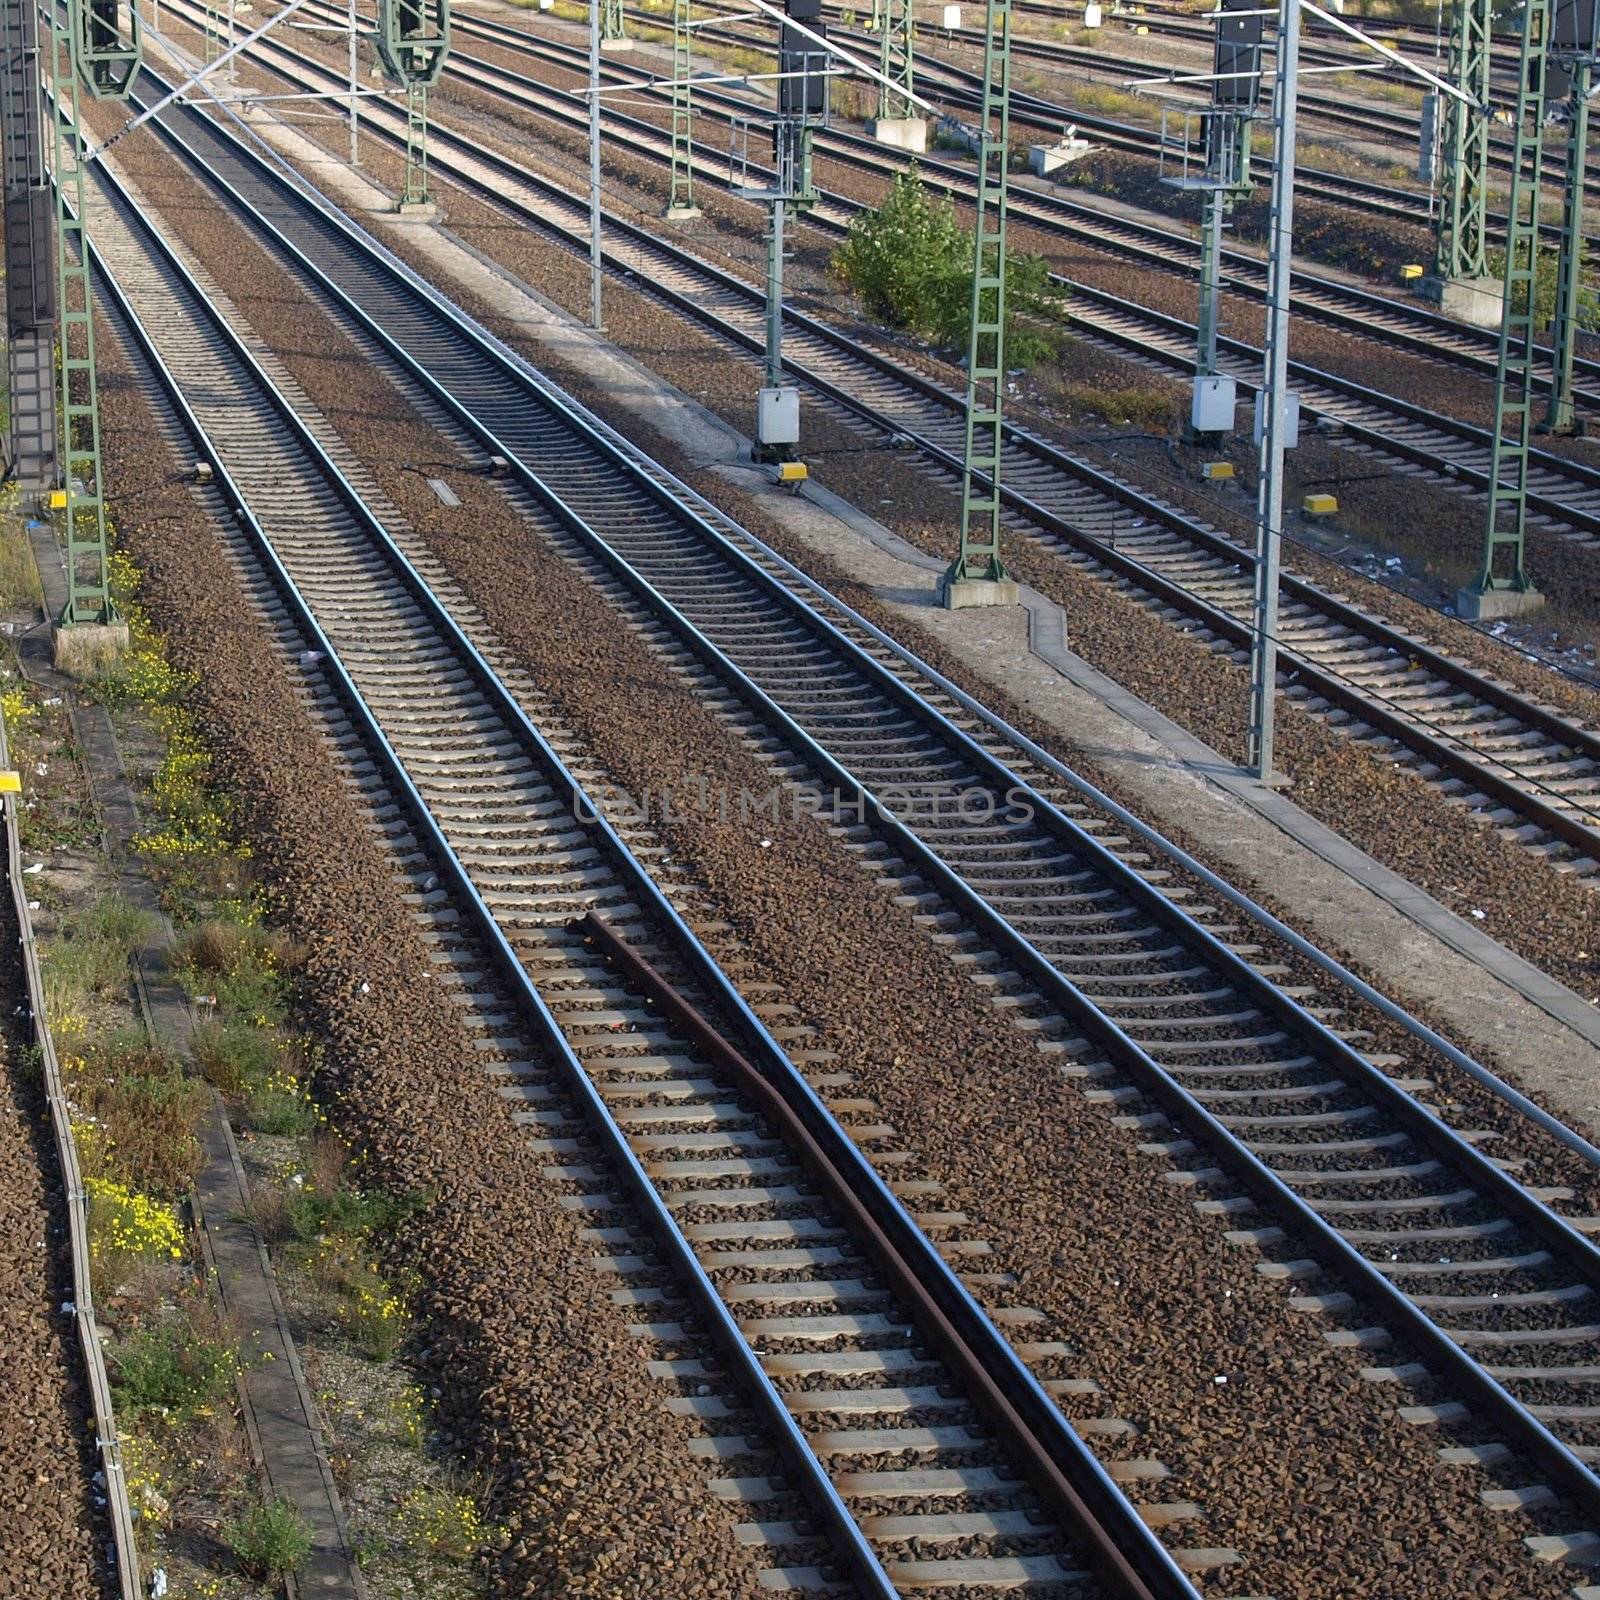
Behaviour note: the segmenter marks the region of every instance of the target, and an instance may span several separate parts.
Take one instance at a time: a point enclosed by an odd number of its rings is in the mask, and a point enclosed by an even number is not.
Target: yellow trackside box
[[[1304,496],[1303,509],[1308,516],[1327,516],[1336,513],[1338,509],[1338,502],[1334,495],[1326,493],[1315,493]]]
[[[20,794],[22,789],[20,773],[15,770],[0,770],[0,794]]]
[[[1423,277],[1424,269],[1420,264],[1407,264],[1401,266],[1399,274],[1402,282],[1412,282]]]
[[[67,495],[65,489],[57,489],[50,492],[48,500],[48,506],[50,510],[65,509],[67,502]]]
[[[801,462],[785,461],[778,464],[777,482],[796,491],[808,480],[809,473],[807,465]]]
[[[1202,468],[1203,477],[1212,481],[1230,480],[1235,477],[1235,468],[1233,463],[1228,461],[1206,462]]]

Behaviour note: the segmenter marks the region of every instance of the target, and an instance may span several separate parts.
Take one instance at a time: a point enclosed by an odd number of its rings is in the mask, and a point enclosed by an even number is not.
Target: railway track
[[[1485,431],[1422,407],[1392,400],[1361,384],[1297,363],[1294,371],[1306,404],[1380,449],[1400,450],[1408,461],[1479,483],[1487,482],[1488,440]],[[1497,336],[1416,305],[1402,303],[1380,293],[1302,273],[1297,278],[1292,302],[1296,312],[1357,339],[1390,346],[1492,379],[1496,368]],[[1016,191],[1009,202],[1012,214],[1049,232],[1187,280],[1199,276],[1198,244],[1186,235],[1107,213],[1064,194]],[[1191,323],[1145,310],[1122,297],[1053,273],[1077,324],[1121,353],[1155,357],[1172,370],[1191,371],[1195,333]],[[533,114],[578,128],[586,115],[561,91],[489,60],[464,55],[458,46],[447,65],[448,75]],[[1583,537],[1600,536],[1600,469],[1543,451],[1540,459],[1541,511],[1553,524],[1576,520]],[[581,49],[485,19],[463,17],[455,31],[580,74],[588,69]],[[906,168],[906,159],[869,139],[834,129],[819,137],[818,148],[836,160],[887,182]],[[1223,257],[1229,291],[1264,304],[1267,292],[1266,264],[1244,251],[1225,249]],[[928,185],[970,202],[975,191],[970,170],[935,153],[918,158],[918,170]],[[668,154],[663,130],[646,119],[608,112],[606,119],[637,153],[664,161]],[[842,234],[863,206],[847,197],[831,193],[809,216],[814,224]],[[1224,360],[1250,393],[1258,375],[1261,351],[1243,341],[1223,339]],[[1575,363],[1575,400],[1581,410],[1600,412],[1600,361],[1580,356]],[[698,98],[724,119],[749,113],[754,102],[713,88]],[[697,177],[726,185],[728,163],[702,144],[694,152]],[[637,81],[636,68],[604,68],[610,82]],[[314,5],[307,9],[325,21],[338,21],[335,10]],[[179,11],[198,26],[203,14],[186,5]],[[320,67],[324,87],[331,87],[337,75]]]
[[[1416,770],[1451,796],[1562,868],[1590,880],[1600,856],[1600,738],[1490,681],[1428,645],[1301,579],[1287,577],[1281,626],[1286,690],[1299,704],[1345,734]],[[1011,427],[1002,487],[1015,526],[1061,557],[1083,564],[1177,614],[1180,624],[1234,654],[1248,649],[1252,559],[1225,535],[1106,475],[1103,468]],[[945,474],[960,470],[960,397],[898,368],[893,357],[793,310],[787,315],[786,360],[792,371],[855,423],[915,446]],[[611,218],[607,246],[610,266],[751,355],[763,348],[762,299],[756,288],[621,218]],[[586,249],[588,214],[582,201],[442,125],[435,129],[434,170],[519,218]],[[372,125],[403,141],[403,122],[381,109]]]
[[[1486,488],[1490,461],[1490,433],[1475,424],[1382,393],[1369,386],[1291,359],[1290,368],[1305,413],[1321,419],[1368,452],[1408,468],[1417,465],[1452,485]],[[1470,369],[1488,382],[1495,369],[1494,338],[1447,318],[1323,280],[1295,295],[1296,309],[1351,336]],[[1124,355],[1186,375],[1193,370],[1195,325],[1055,272],[1050,274],[1076,332]],[[1194,241],[1053,196],[1021,197],[1010,204],[1013,215],[1147,266],[1187,276],[1199,269]],[[1530,506],[1536,526],[1589,542],[1600,539],[1600,466],[1543,449],[1529,457]],[[457,50],[446,72],[531,114],[578,128],[584,116],[562,92],[490,62],[463,57]],[[905,162],[868,139],[833,133],[819,140],[818,150],[887,181],[905,169]],[[1246,395],[1259,386],[1261,351],[1244,340],[1219,338],[1220,366],[1234,375]],[[606,119],[627,137],[633,152],[664,163],[670,155],[665,132],[647,120],[613,114]],[[865,204],[837,193],[827,193],[808,215],[809,224],[842,236]],[[1247,255],[1229,252],[1229,286],[1259,301],[1266,297],[1266,267]],[[918,163],[925,180],[961,199],[971,199],[971,174],[936,158]],[[1580,357],[1575,364],[1575,400],[1583,411],[1600,410],[1600,362]],[[577,70],[575,50],[533,39],[532,52],[569,70]],[[727,184],[728,172],[702,151],[701,174]],[[748,103],[721,96],[722,115],[733,116]],[[323,68],[328,84],[337,76]]]
[[[1420,1410],[1418,1424],[1467,1417],[1496,1436],[1442,1449],[1442,1461],[1466,1466],[1521,1451],[1545,1480],[1510,1491],[1509,1508],[1555,1500],[1573,1529],[1534,1548],[1553,1557],[1588,1550],[1600,1511],[1595,1424],[1600,1358],[1594,1218],[1564,1218],[1555,1207],[1592,1194],[1530,1188],[1482,1149],[1490,1130],[1452,1128],[1430,1095],[1449,1101],[1437,1055],[1368,1059],[1336,1026],[1341,995],[1280,987],[1255,959],[1264,915],[1233,894],[1241,923],[1160,877],[1000,721],[953,702],[928,674],[475,327],[387,253],[184,111],[170,118],[231,168],[221,194],[358,339],[483,452],[501,455],[552,543],[600,586],[782,781],[845,797],[844,831],[865,869],[915,910],[1039,1047],[1205,1195],[1200,1208],[1236,1222],[1235,1242],[1264,1252],[1263,1271],[1294,1286],[1296,1310],[1358,1323],[1327,1331],[1332,1342],[1374,1349],[1396,1337],[1421,1366],[1373,1370],[1375,1382],[1431,1376],[1454,1398]],[[330,690],[360,676],[392,711],[391,776],[405,794],[436,785],[409,825],[387,812],[403,850],[435,814],[463,840],[455,880],[501,906],[486,937],[504,976],[524,985],[531,965],[557,1001],[527,999],[551,1053],[579,1057],[570,1079],[592,1104],[613,1078],[589,1073],[578,1042],[614,1051],[618,1026],[640,1032],[650,1063],[604,1056],[652,1111],[670,1052],[660,1013],[616,1008],[589,956],[562,938],[604,938],[597,924],[568,927],[569,896],[645,942],[664,926],[671,984],[694,983],[733,1016],[770,1077],[781,1053],[632,853],[568,828],[524,870],[516,854],[545,818],[566,812],[560,766],[413,564],[403,563],[347,479],[310,493],[271,455],[297,414],[292,398],[271,400],[271,420],[239,392],[250,364],[224,318],[179,295],[169,267],[148,280],[149,305],[185,379],[218,414],[225,504],[274,504],[283,523],[278,559],[304,582],[300,631],[330,660]],[[744,1148],[709,1174],[676,1166],[666,1174],[718,1191],[786,1176],[783,1157]],[[593,1180],[559,1132],[543,1131],[556,1173],[581,1186]],[[841,1130],[802,1095],[801,1114],[852,1165]],[[612,889],[592,886],[590,857],[603,856],[623,876]],[[891,1447],[935,1452],[950,1443],[932,1427]],[[518,1056],[507,1089],[541,1110]],[[329,539],[324,503],[363,539]],[[826,1281],[805,1288],[837,1314],[832,1263]],[[146,248],[127,262],[118,245],[111,270],[145,271]],[[924,798],[909,810],[886,801],[891,790]],[[852,1431],[842,1459],[872,1445]],[[846,1294],[875,1288],[852,1276]]]
[[[1068,1350],[1058,1339],[1006,1342],[996,1323],[1042,1321],[1022,1306],[985,1314],[954,1268],[981,1284],[985,1244],[932,1194],[915,1221],[873,1165],[892,1171],[894,1136],[850,1090],[849,1075],[815,1064],[810,1084],[728,982],[674,902],[694,899],[680,884],[661,888],[622,834],[595,816],[582,782],[520,707],[540,700],[528,682],[499,675],[457,627],[448,578],[418,568],[304,420],[315,408],[260,364],[112,179],[91,219],[102,276],[149,367],[160,375],[187,448],[198,446],[216,474],[216,507],[247,589],[293,661],[316,663],[300,687],[340,737],[343,764],[383,840],[481,1057],[570,1206],[585,1212],[598,1269],[612,1276],[669,1406],[700,1426],[692,1451],[743,1517],[738,1536],[765,1559],[764,1588],[892,1596],[930,1591],[1192,1597],[1192,1588],[1114,1481],[1159,1482],[1154,1464],[1137,1459],[1103,1468],[1061,1416],[1055,1395],[1086,1409],[1083,1433],[1119,1437],[1127,1425],[1092,1415],[1096,1386],[1067,1375]],[[1150,1521],[1182,1522],[1186,1508],[1153,1503]],[[760,1068],[730,1040],[743,1028]]]
[[[1432,228],[1434,218],[1427,193],[1296,162],[1296,193],[1350,209]],[[1114,150],[1156,160],[1161,154],[1161,135],[1156,128],[1125,121],[1018,88],[1013,92],[1013,121],[1052,136],[1071,123]],[[1303,90],[1300,106],[1330,125],[1370,141],[1376,133],[1415,150],[1419,136],[1418,114],[1388,110],[1366,103],[1356,106]],[[1156,78],[1166,69],[1147,59],[1113,57],[1101,50],[1080,51],[1013,33],[1013,53],[1026,61],[1059,69],[1064,65],[1100,70],[1119,66],[1127,78]],[[950,105],[974,112],[980,104],[981,74],[955,60],[931,52],[926,41],[918,63],[919,85]],[[770,38],[729,28],[705,28],[704,36],[748,48],[771,49]],[[873,35],[835,26],[834,35],[851,41],[871,59],[879,44]],[[1490,161],[1494,170],[1509,175],[1511,161],[1503,138],[1492,142]],[[1546,182],[1558,182],[1564,170],[1563,153],[1546,152]],[[973,30],[958,30],[952,37],[981,52],[982,35]],[[1351,58],[1311,50],[1302,45],[1302,59],[1329,62]],[[635,24],[661,27],[660,17],[630,10],[626,13]],[[1497,234],[1504,232],[1504,214],[1491,213],[1488,221]],[[1559,239],[1559,228],[1546,224],[1545,237]],[[1505,105],[1514,103],[1510,93],[1496,97]],[[1591,247],[1600,245],[1600,238],[1588,236]],[[1590,176],[1600,176],[1599,163]],[[1204,43],[1209,60],[1209,35]]]

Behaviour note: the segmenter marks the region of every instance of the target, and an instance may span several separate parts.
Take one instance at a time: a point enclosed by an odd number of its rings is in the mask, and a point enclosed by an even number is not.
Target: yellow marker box
[[[1202,468],[1202,473],[1205,478],[1212,481],[1230,480],[1235,477],[1235,465],[1229,461],[1206,462]]]
[[[1403,282],[1412,282],[1422,277],[1424,273],[1424,267],[1418,264],[1408,264],[1400,266],[1399,275]]]
[[[778,468],[778,481],[784,484],[797,485],[806,481],[809,475],[808,467],[805,463],[797,462],[781,462]]]
[[[48,499],[48,507],[52,510],[65,509],[67,502],[67,495],[65,490],[61,489],[51,490]]]
[[[1336,513],[1338,509],[1338,501],[1334,495],[1326,493],[1315,493],[1304,496],[1303,509],[1308,516],[1327,516]]]
[[[15,770],[0,770],[0,794],[21,794],[22,786],[20,772]]]

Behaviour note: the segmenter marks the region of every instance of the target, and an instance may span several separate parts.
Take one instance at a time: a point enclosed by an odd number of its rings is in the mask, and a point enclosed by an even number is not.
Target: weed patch
[[[229,1547],[247,1573],[256,1578],[279,1578],[296,1573],[303,1565],[311,1550],[310,1535],[298,1511],[289,1500],[281,1496],[247,1510],[224,1526],[224,1535]]]
[[[881,207],[858,216],[834,259],[835,272],[860,295],[868,310],[895,325],[905,327],[950,349],[965,348],[971,325],[974,236],[959,226],[950,197],[935,198],[923,187],[915,166],[896,178]],[[1057,316],[1059,307],[1046,262],[1040,256],[1012,251],[1006,258],[1006,366],[1028,368],[1055,351],[1055,340],[1039,321]],[[992,298],[983,311],[993,315]]]
[[[241,1364],[236,1347],[199,1327],[187,1314],[131,1334],[113,1353],[114,1378],[119,1406],[131,1414],[154,1408],[179,1421],[197,1414],[212,1411],[229,1396]]]

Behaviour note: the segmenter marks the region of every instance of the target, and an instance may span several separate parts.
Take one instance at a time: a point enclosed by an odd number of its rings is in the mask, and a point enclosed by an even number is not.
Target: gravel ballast
[[[481,1069],[453,1006],[442,1001],[414,921],[265,632],[249,612],[215,534],[196,510],[114,343],[103,343],[106,463],[125,544],[145,572],[144,596],[180,664],[198,672],[197,710],[212,739],[215,779],[238,799],[240,820],[283,924],[308,951],[304,983],[314,1023],[328,1045],[321,1086],[334,1127],[354,1144],[367,1182],[428,1195],[427,1205],[390,1241],[389,1267],[414,1276],[422,1362],[435,1378],[442,1431],[485,1472],[511,1540],[498,1569],[498,1593],[522,1595],[754,1597],[755,1564],[734,1539],[731,1515],[687,1462],[687,1425],[666,1413],[621,1314],[587,1263],[592,1253]]]
[[[1071,1328],[1083,1359],[1122,1413],[1142,1426],[1140,1447],[1175,1469],[1161,1494],[1198,1500],[1207,1517],[1184,1541],[1235,1544],[1250,1556],[1250,1587],[1285,1596],[1334,1593],[1544,1595],[1561,1593],[1561,1579],[1529,1561],[1517,1540],[1529,1524],[1491,1516],[1475,1499],[1484,1479],[1438,1472],[1435,1435],[1396,1422],[1393,1394],[1360,1382],[1354,1359],[1337,1354],[1177,1195],[1145,1158],[984,1003],[909,918],[872,889],[852,860],[812,823],[785,820],[764,850],[752,833],[699,820],[667,838],[680,865],[686,859],[771,977],[880,1101],[901,1135],[996,1243],[996,1267],[1017,1273],[1019,1297]],[[462,480],[466,515],[444,517],[402,459],[440,460],[441,443],[322,317],[262,272],[223,218],[189,209],[183,226],[251,321],[271,310],[274,338],[295,374],[528,667],[601,764],[629,785],[707,775],[719,782],[765,784],[764,773],[576,574],[513,521],[495,491],[476,477]],[[333,1011],[361,1035],[373,1022],[337,987]],[[363,1106],[378,1090],[357,1080],[354,1097]]]
[[[16,1021],[28,1011],[18,955],[19,932],[8,886],[0,889],[0,940],[10,955],[0,975],[0,997],[7,1023],[0,1030],[0,1298],[0,1392],[8,1397],[0,1427],[0,1595],[86,1597],[107,1594],[105,1554],[111,1531],[94,1498],[93,1414],[70,1308],[74,1294],[67,1240],[67,1213],[42,1079],[23,1054],[27,1042]]]

